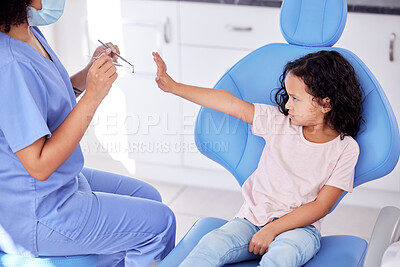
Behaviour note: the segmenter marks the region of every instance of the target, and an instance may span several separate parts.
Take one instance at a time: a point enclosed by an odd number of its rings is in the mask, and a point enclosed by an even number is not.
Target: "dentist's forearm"
[[[85,91],[87,84],[87,77],[89,68],[87,67],[70,77],[71,82],[73,87],[83,92]],[[76,91],[75,94],[77,93]],[[79,96],[78,94],[77,96]]]
[[[47,139],[43,136],[30,145],[20,150],[15,152],[21,163],[29,174],[37,180],[44,181],[48,179],[54,171],[58,169],[71,155],[79,144],[80,141],[87,129],[98,107],[110,90],[118,75],[110,57],[103,55],[94,62],[88,73],[88,84],[84,95],[56,130],[53,131],[51,137]]]
[[[16,153],[19,158],[30,175],[36,179],[42,181],[47,180],[51,175],[55,171],[67,160],[79,144],[80,141],[87,129],[101,101],[100,99],[88,97],[85,94],[63,122],[52,134],[51,138],[46,140],[44,136],[28,147],[17,152]]]
[[[70,156],[79,144],[89,125],[101,101],[94,100],[93,98],[85,97],[84,94],[82,98],[78,103],[64,121],[52,134],[51,138],[47,139],[43,147],[40,157],[40,161],[46,166],[48,166],[48,173],[51,174],[65,162]]]

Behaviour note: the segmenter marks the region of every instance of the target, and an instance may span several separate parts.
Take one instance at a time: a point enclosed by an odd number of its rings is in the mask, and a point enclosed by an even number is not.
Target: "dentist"
[[[99,254],[99,266],[136,266],[145,267],[163,259],[174,246],[175,232],[175,218],[171,210],[161,202],[161,198],[156,189],[146,183],[124,176],[91,169],[83,168],[84,160],[79,143],[102,100],[106,97],[117,75],[112,52],[119,52],[117,47],[109,42],[110,49],[98,48],[93,56],[102,55],[96,60],[92,59],[84,70],[70,77],[40,31],[36,26],[54,23],[62,16],[65,0],[3,0],[0,12],[0,251],[31,257],[90,254]],[[84,92],[78,104],[75,97]]]

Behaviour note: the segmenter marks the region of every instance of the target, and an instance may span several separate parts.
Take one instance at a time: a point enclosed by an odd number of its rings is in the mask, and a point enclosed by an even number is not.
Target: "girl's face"
[[[308,88],[301,78],[298,77],[289,72],[286,77],[285,81],[285,85],[287,93],[289,97],[288,101],[285,106],[288,111],[291,122],[296,125],[303,126],[315,126],[320,124],[324,125],[324,115],[331,109],[328,107],[324,107],[315,100],[313,100],[313,96],[307,92]],[[329,103],[329,98],[325,98],[322,103]]]

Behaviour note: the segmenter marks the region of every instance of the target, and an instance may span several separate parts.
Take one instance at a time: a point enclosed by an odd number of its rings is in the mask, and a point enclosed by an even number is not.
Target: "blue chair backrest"
[[[346,0],[284,0],[281,9],[281,29],[282,33],[289,44],[269,44],[258,49],[246,56],[230,69],[218,82],[214,87],[226,90],[240,98],[251,103],[264,103],[277,106],[273,101],[275,89],[279,87],[279,78],[286,63],[307,54],[321,50],[334,50],[342,54],[354,67],[363,91],[363,111],[362,115],[366,122],[362,126],[356,138],[360,148],[360,155],[355,170],[355,176],[354,187],[386,175],[392,171],[398,161],[400,150],[400,140],[397,122],[387,98],[380,85],[374,76],[362,61],[353,53],[345,49],[332,47],[340,37],[344,29],[347,16],[347,5]],[[241,186],[257,167],[265,143],[263,139],[252,134],[250,125],[235,118],[213,110],[202,108],[198,114],[195,130],[195,138],[196,144],[201,153],[220,164],[233,174]]]

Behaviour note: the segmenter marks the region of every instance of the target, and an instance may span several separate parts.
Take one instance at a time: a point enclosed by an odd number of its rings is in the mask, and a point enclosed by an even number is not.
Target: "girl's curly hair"
[[[32,0],[4,0],[6,1],[2,1],[2,5],[0,9],[0,27],[1,25],[7,34],[10,30],[12,26],[18,26],[21,24],[25,23],[27,20],[27,8],[32,2]]]
[[[311,94],[318,104],[322,105],[322,99],[329,97],[331,110],[327,113],[323,119],[339,132],[342,140],[346,136],[350,136],[355,137],[359,131],[361,124],[364,120],[361,115],[362,111],[362,92],[353,67],[341,54],[335,51],[319,51],[319,52],[308,54],[296,60],[287,63],[280,78],[280,87],[275,95],[275,101],[278,105],[279,111],[287,116],[289,111],[284,107],[289,99],[285,86],[285,78],[289,72],[294,75],[302,79],[309,89],[308,93]]]

